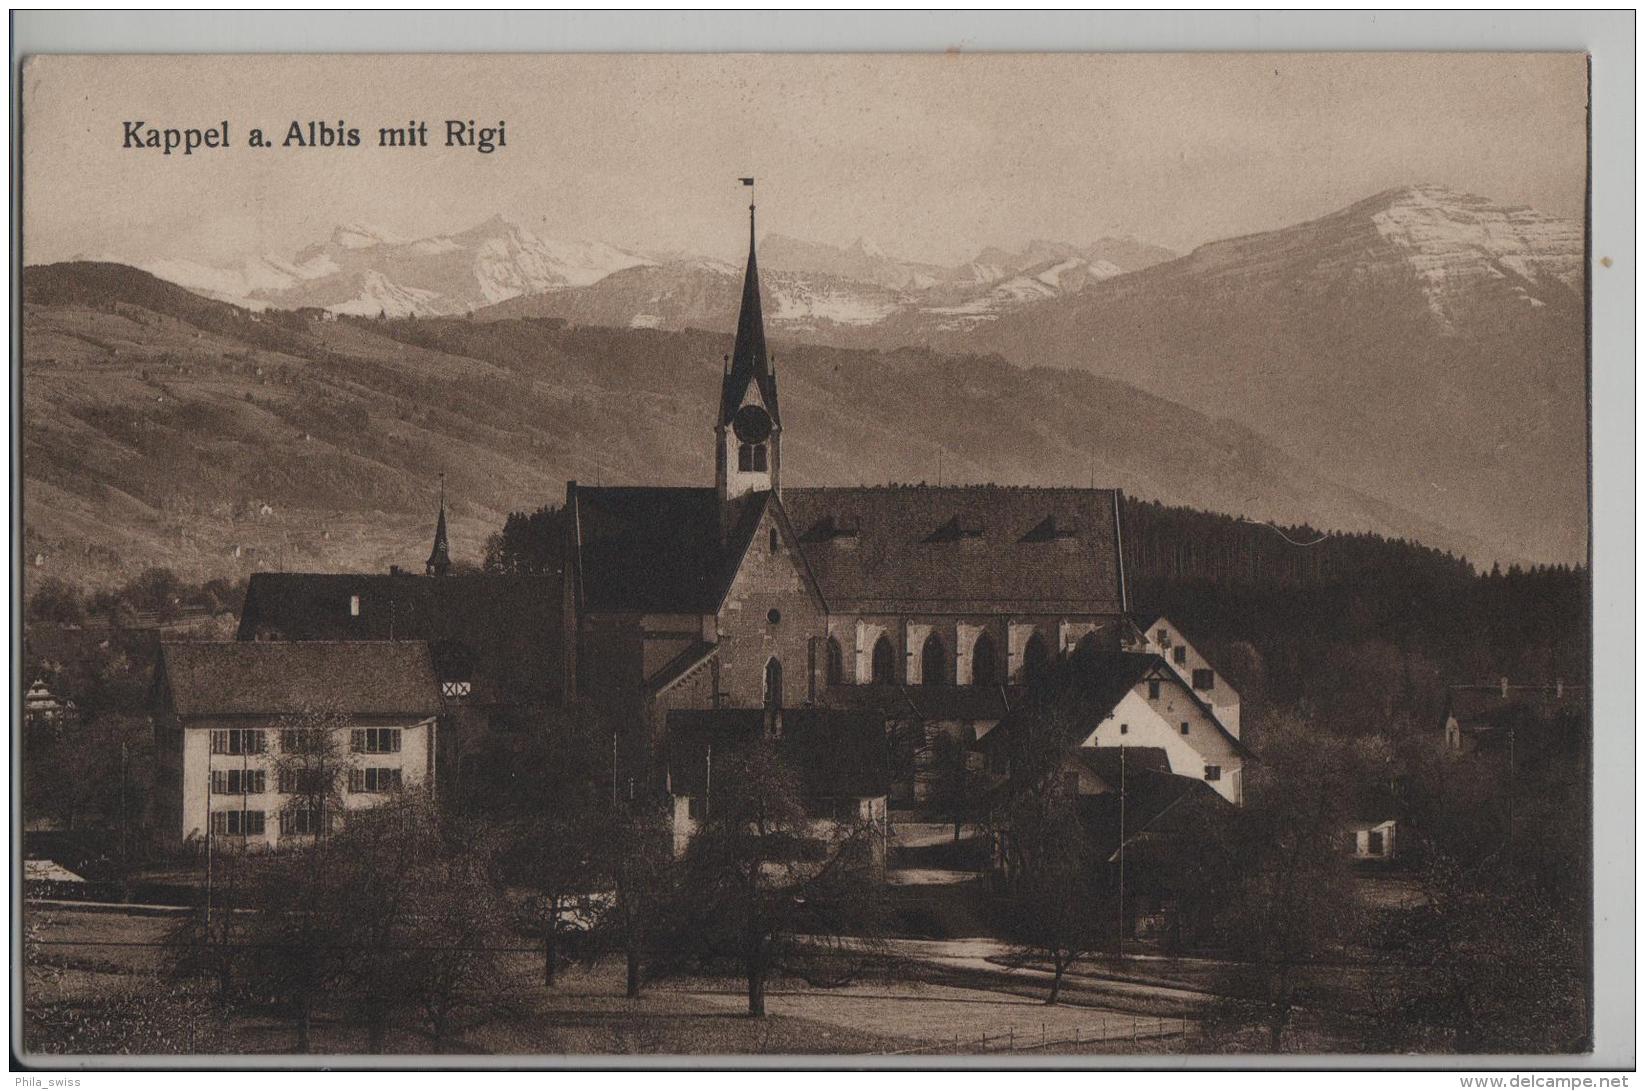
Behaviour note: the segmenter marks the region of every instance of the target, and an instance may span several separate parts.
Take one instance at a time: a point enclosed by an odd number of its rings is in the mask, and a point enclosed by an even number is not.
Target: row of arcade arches
[[[971,650],[971,685],[979,687],[996,686],[1008,682],[1006,666],[997,641],[985,629],[976,637]],[[956,673],[954,661],[942,636],[934,631],[925,638],[920,650],[920,677],[922,685],[951,685],[955,683]],[[873,646],[870,658],[870,684],[890,685],[899,683],[898,654],[889,634],[881,633]],[[1023,646],[1022,681],[1028,681],[1042,674],[1051,665],[1052,659],[1047,641],[1039,632],[1033,632]],[[829,685],[845,685],[844,651],[837,638],[830,636],[826,642],[826,680]]]

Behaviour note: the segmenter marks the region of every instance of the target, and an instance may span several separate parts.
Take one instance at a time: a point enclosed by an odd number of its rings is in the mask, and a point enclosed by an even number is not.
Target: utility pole
[[[1125,849],[1126,835],[1125,830],[1126,808],[1126,747],[1121,745],[1120,826],[1118,860],[1119,867],[1118,932],[1117,950],[1119,959],[1123,962],[1126,923],[1125,900]]]

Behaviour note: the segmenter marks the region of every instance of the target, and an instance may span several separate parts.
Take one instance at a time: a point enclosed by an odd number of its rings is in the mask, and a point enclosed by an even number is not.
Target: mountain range
[[[566,481],[705,483],[712,477],[711,438],[721,366],[731,333],[572,326],[552,319],[363,319],[294,311],[257,312],[200,297],[126,265],[67,263],[27,269],[24,282],[24,546],[30,573],[108,584],[157,563],[194,578],[266,569],[375,570],[420,563],[432,536],[437,474],[447,472],[454,553],[475,562],[507,512],[557,502]],[[1181,407],[1122,382],[1065,370],[1017,368],[994,356],[938,354],[918,348],[881,352],[790,342],[782,358],[788,479],[817,484],[912,481],[1122,485],[1132,495],[1288,522],[1367,529],[1430,541],[1446,541],[1447,528],[1330,481],[1241,426]]]
[[[1485,561],[1577,561],[1585,557],[1587,526],[1582,226],[1428,185],[1388,191],[1305,225],[1208,244],[1182,256],[1130,239],[993,248],[954,268],[895,259],[866,239],[841,248],[770,235],[760,249],[766,316],[785,384],[789,472],[807,483],[934,479],[940,456],[946,480],[1118,485],[1137,496],[1287,522],[1411,537]],[[355,225],[283,262],[262,258],[231,271],[168,270],[192,292],[122,264],[72,263],[27,269],[24,278],[27,548],[99,579],[155,556],[196,572],[405,563],[429,524],[429,480],[443,467],[453,474],[455,543],[472,558],[507,511],[553,501],[567,477],[692,482],[705,477],[703,442],[721,355],[729,350],[742,274],[740,263],[545,242],[496,217],[459,235],[404,241]]]

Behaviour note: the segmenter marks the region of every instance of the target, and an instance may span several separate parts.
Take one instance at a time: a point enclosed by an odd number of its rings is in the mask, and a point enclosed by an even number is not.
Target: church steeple
[[[727,424],[743,403],[751,382],[757,385],[758,394],[774,424],[780,423],[775,377],[766,346],[755,245],[755,204],[749,205],[750,219],[750,241],[738,323],[729,371],[723,384],[720,423]]]
[[[445,474],[441,472],[439,511],[433,547],[425,567],[426,575],[441,577],[448,575],[451,565],[447,528],[445,505]]]
[[[780,489],[780,449],[781,427],[776,374],[766,346],[756,255],[755,205],[751,199],[749,247],[740,311],[733,348],[723,375],[720,409],[716,426],[716,480],[722,498],[729,499],[750,491]],[[754,178],[742,178],[743,184],[752,187]]]

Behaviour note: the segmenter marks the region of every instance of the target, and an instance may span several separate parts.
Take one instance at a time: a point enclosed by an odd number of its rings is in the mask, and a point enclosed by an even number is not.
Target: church
[[[787,724],[811,740],[884,738],[890,803],[914,803],[924,795],[922,756],[939,730],[974,744],[1020,707],[1031,678],[1076,651],[1153,663],[1148,680],[1127,681],[1149,703],[1181,688],[1180,709],[1093,732],[1087,746],[1137,745],[1126,725],[1169,721],[1174,773],[1220,781],[1217,790],[1238,802],[1238,696],[1164,618],[1145,630],[1130,619],[1119,489],[908,485],[812,487],[784,480],[784,420],[779,377],[767,347],[751,203],[748,255],[732,352],[726,356],[704,452],[704,486],[565,486],[558,572],[452,575],[442,507],[426,575],[259,573],[250,580],[240,640],[426,640],[447,708],[441,737],[443,781],[480,782],[467,771],[487,733],[521,731],[556,707],[593,706],[612,724],[621,776],[634,792],[667,788],[685,755],[712,746],[715,733],[744,734],[755,721],[780,739]],[[866,776],[858,768],[822,781],[861,788]]]
[[[999,720],[1033,672],[1077,648],[1116,650],[1129,633],[1119,490],[978,486],[809,487],[784,480],[784,422],[779,378],[766,345],[751,204],[749,250],[733,350],[725,360],[712,436],[713,486],[681,487],[567,485],[564,508],[565,613],[563,693],[594,702],[640,734],[653,755],[663,743],[670,711],[761,708],[775,726],[788,709],[872,710],[890,722],[968,728],[974,738]]]

